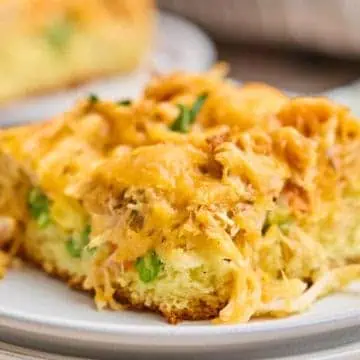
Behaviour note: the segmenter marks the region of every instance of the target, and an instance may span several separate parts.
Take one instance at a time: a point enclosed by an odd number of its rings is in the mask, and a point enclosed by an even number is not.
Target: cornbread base
[[[192,302],[188,309],[179,310],[168,310],[158,304],[153,303],[148,305],[143,302],[136,300],[132,293],[126,288],[119,287],[116,291],[114,298],[129,310],[145,312],[151,311],[161,315],[171,324],[176,324],[182,321],[189,320],[193,321],[208,320],[215,318],[219,313],[220,310],[226,305],[226,301],[221,300],[210,303],[197,299]],[[68,284],[69,287],[75,290],[85,292],[91,296],[94,296],[94,291],[85,288],[83,284],[84,284],[85,277],[74,276],[67,271],[59,268],[53,264],[46,263],[38,257],[26,252],[23,248],[19,253],[19,257],[31,265],[43,271],[51,277],[59,280]]]

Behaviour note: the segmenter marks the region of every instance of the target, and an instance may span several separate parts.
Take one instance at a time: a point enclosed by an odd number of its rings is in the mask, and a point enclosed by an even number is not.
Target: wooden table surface
[[[300,93],[317,93],[331,89],[336,87],[345,85],[360,78],[360,61],[339,59],[330,58],[317,54],[311,54],[302,52],[241,45],[225,45],[217,44],[219,60],[223,60],[231,64],[231,71],[230,76],[241,81],[262,81],[281,88]]]

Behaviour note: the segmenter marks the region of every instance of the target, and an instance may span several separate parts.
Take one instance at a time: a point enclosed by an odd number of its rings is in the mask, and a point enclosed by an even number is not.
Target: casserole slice
[[[127,303],[136,308],[148,308],[160,312],[171,322],[186,319],[196,320],[216,317],[222,323],[242,322],[259,315],[282,316],[289,313],[303,311],[319,297],[341,287],[359,275],[360,266],[356,264],[360,253],[359,208],[357,193],[359,189],[359,125],[344,109],[325,100],[304,98],[291,100],[277,113],[278,127],[269,131],[256,127],[239,133],[234,130],[206,138],[202,144],[159,144],[140,147],[114,158],[104,160],[95,170],[90,180],[84,187],[84,203],[90,215],[93,232],[89,247],[98,253],[85,283],[96,290],[96,300],[99,307]]]
[[[358,228],[360,214],[358,202],[359,186],[359,124],[346,109],[322,98],[288,98],[271,88],[261,85],[249,85],[241,89],[223,81],[216,71],[203,75],[175,74],[154,79],[137,102],[107,103],[92,95],[71,112],[45,123],[4,130],[0,134],[0,148],[9,160],[26,175],[27,189],[25,196],[17,193],[17,200],[27,211],[19,226],[22,230],[21,255],[50,273],[69,281],[71,285],[93,292],[98,307],[149,309],[161,313],[172,323],[182,320],[216,319],[222,323],[244,322],[259,315],[281,316],[305,310],[319,297],[342,287],[359,275],[360,234]]]
[[[89,0],[85,1],[73,0],[6,0],[0,2],[0,30],[3,35],[0,40],[0,74],[2,80],[0,86],[0,102],[5,102],[36,93],[40,93],[75,85],[93,78],[132,71],[145,57],[152,42],[154,19],[154,5],[152,0],[129,1],[125,0]]]

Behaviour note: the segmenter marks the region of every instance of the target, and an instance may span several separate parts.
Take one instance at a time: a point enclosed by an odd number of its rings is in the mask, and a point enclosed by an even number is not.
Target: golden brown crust
[[[171,324],[176,324],[182,321],[188,320],[192,321],[207,320],[215,318],[226,304],[225,302],[220,302],[216,304],[210,304],[201,300],[194,301],[189,308],[180,310],[178,309],[172,309],[170,310],[155,304],[147,305],[145,303],[137,301],[131,296],[131,292],[126,288],[120,286],[117,290],[115,296],[114,296],[116,300],[130,310],[146,312],[149,311],[157,313],[161,315]],[[42,270],[50,276],[66,283],[73,289],[82,291],[93,295],[95,291],[84,288],[84,277],[73,276],[68,272],[63,269],[60,269],[53,264],[50,266],[45,261],[33,256],[22,249],[19,254],[20,258],[26,261],[30,264]]]
[[[132,297],[130,292],[125,288],[121,288],[117,290],[115,295],[115,299],[121,303],[127,305],[130,310],[145,311],[149,311],[157,313],[161,315],[171,324],[176,324],[182,321],[188,320],[192,321],[209,320],[217,317],[221,309],[226,305],[225,303],[211,304],[205,302],[201,300],[193,302],[189,308],[180,310],[176,309],[169,310],[157,305],[147,305],[141,302],[134,301]]]

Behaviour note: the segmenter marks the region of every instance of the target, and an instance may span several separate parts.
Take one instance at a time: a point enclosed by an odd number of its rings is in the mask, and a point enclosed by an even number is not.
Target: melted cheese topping
[[[343,286],[359,275],[359,266],[346,264],[360,255],[360,234],[358,224],[359,167],[360,125],[346,109],[321,98],[301,98],[289,99],[277,91],[262,85],[249,85],[240,89],[222,80],[224,68],[219,67],[204,75],[177,74],[156,78],[150,83],[141,99],[127,106],[101,101],[84,101],[73,111],[45,124],[3,131],[0,135],[1,148],[21,165],[35,185],[40,186],[51,201],[51,213],[60,231],[78,231],[91,218],[91,247],[97,249],[96,256],[82,268],[81,261],[54,257],[64,257],[64,238],[49,234],[46,241],[46,256],[78,275],[82,271],[86,278],[84,287],[95,290],[97,305],[118,308],[116,293],[120,285],[130,290],[133,297],[139,297],[162,308],[183,308],[191,303],[189,299],[218,299],[216,306],[227,304],[220,312],[217,322],[225,323],[244,322],[257,315],[269,314],[276,316],[304,310],[320,296]],[[189,132],[185,134],[171,131],[169,126],[179,114],[178,103],[190,106],[204,93],[209,94]],[[163,266],[158,278],[148,285],[141,282],[134,263],[149,252],[154,250]]]

